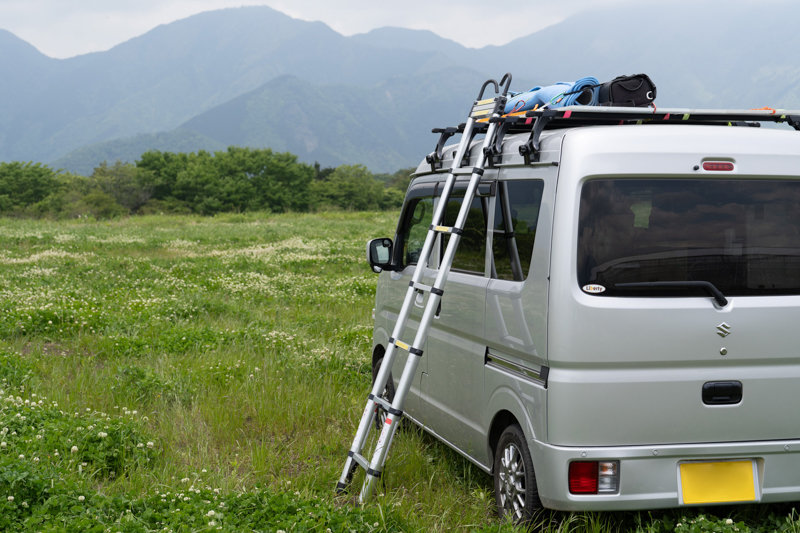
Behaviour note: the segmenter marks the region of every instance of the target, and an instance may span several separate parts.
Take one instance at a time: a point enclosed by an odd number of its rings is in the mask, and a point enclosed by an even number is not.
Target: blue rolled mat
[[[598,80],[593,77],[586,77],[573,82],[558,82],[553,85],[544,87],[538,86],[525,93],[520,94],[509,100],[504,109],[504,113],[526,111],[534,108],[537,104],[541,107],[547,104],[552,108],[574,105],[581,105],[577,101],[584,89],[590,89],[592,98],[590,103],[584,105],[598,105]]]

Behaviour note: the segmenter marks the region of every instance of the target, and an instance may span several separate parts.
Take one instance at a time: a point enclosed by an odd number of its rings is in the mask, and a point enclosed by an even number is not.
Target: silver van
[[[800,501],[800,338],[793,335],[800,322],[800,134],[790,129],[675,123],[668,112],[663,123],[563,127],[544,130],[536,162],[519,154],[528,135],[511,133],[502,140],[502,153],[483,174],[446,287],[405,404],[406,417],[493,476],[499,514],[525,520],[539,507],[561,510],[630,510],[745,502]],[[375,307],[373,366],[379,368],[448,172],[453,165],[453,146],[443,149],[440,167],[423,160],[409,186],[394,239],[383,239],[386,257],[370,263],[379,276]],[[385,395],[391,397],[409,354],[399,350]],[[445,216],[454,219],[464,197],[465,181],[457,184]],[[406,332],[414,336],[427,295],[420,292]],[[481,144],[473,140],[471,159],[456,166],[474,165]],[[432,284],[437,270],[428,268],[423,283]],[[438,266],[442,242],[430,263]]]

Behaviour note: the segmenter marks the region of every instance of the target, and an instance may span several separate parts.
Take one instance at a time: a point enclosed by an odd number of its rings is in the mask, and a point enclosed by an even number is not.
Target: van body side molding
[[[528,367],[512,361],[492,353],[487,346],[485,358],[485,365],[497,368],[510,372],[518,376],[532,381],[540,385],[547,389],[547,383],[549,372],[549,367],[543,365],[538,368]]]

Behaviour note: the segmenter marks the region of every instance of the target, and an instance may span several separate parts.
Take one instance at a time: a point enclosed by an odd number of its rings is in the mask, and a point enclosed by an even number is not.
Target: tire
[[[395,391],[395,387],[391,373],[390,372],[386,387],[380,397],[389,402],[394,401]],[[387,413],[386,411],[379,407],[376,412],[374,418],[376,427],[379,431],[382,430],[386,419]],[[372,382],[374,386],[378,373],[383,362],[383,358],[382,357],[376,361],[372,369]]]
[[[501,435],[497,445],[494,461],[494,487],[498,513],[501,518],[509,516],[515,523],[524,524],[530,522],[536,512],[543,508],[538,494],[533,465],[528,445],[521,427],[517,424],[513,424],[505,429]]]

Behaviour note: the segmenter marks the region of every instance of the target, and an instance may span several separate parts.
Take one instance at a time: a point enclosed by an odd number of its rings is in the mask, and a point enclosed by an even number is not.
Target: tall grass
[[[26,531],[77,531],[205,531],[350,530],[363,531],[513,531],[512,526],[496,519],[491,478],[446,447],[411,426],[397,434],[375,503],[356,509],[354,496],[334,498],[333,491],[370,387],[371,315],[376,279],[362,259],[364,242],[371,237],[393,235],[397,213],[337,213],[305,215],[244,214],[203,217],[148,216],[103,223],[91,221],[0,221],[0,384],[3,397],[14,397],[0,411],[0,426],[22,412],[42,416],[28,436],[7,434],[0,452],[0,525],[0,529]],[[535,529],[550,531],[703,531],[797,529],[800,524],[789,506],[741,506],[645,513],[541,513]],[[48,492],[23,506],[20,477],[41,479]],[[47,398],[40,408],[24,403]]]

